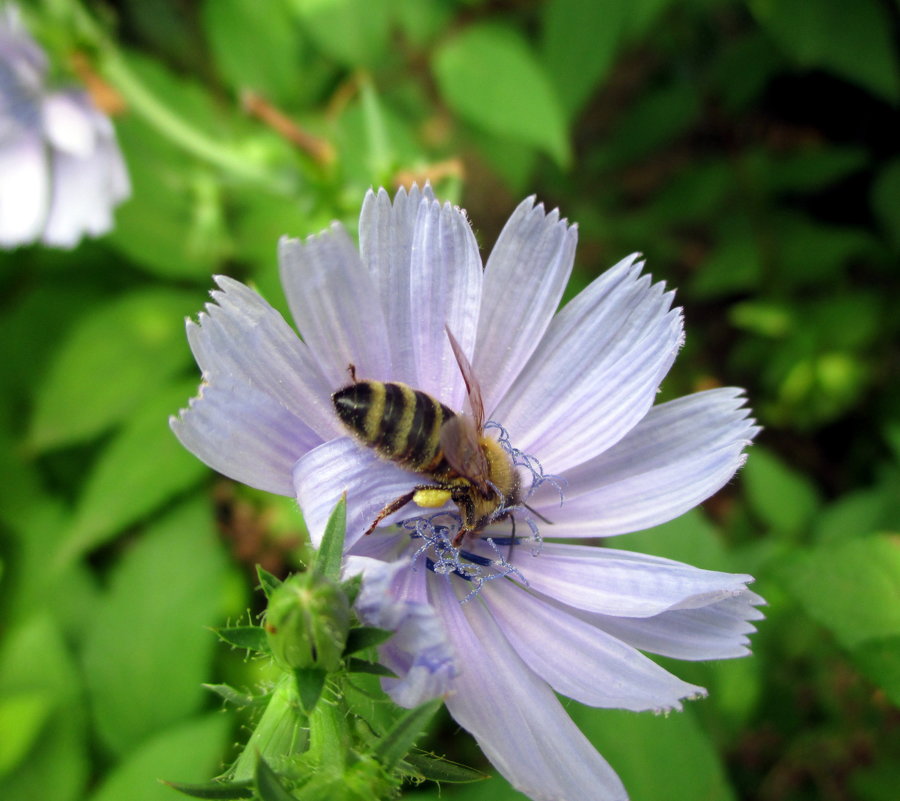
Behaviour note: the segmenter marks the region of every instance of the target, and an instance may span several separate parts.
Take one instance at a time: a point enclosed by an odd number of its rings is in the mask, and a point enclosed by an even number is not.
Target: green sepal
[[[346,656],[357,652],[369,647],[376,646],[390,638],[394,633],[393,631],[374,627],[363,626],[350,629],[348,635],[344,655]]]
[[[257,565],[256,569],[261,588],[267,598],[270,598],[273,592],[283,584],[282,580],[266,570],[261,565]]]
[[[380,664],[356,658],[352,658],[348,660],[347,667],[348,672],[353,673],[363,673],[392,678],[397,678],[396,674],[388,668]]]
[[[342,582],[341,585],[348,599],[348,603],[352,606],[354,605],[362,585],[362,576],[357,574]]]
[[[403,759],[403,763],[411,767],[415,773],[415,777],[422,780],[449,783],[471,783],[488,779],[490,775],[470,767],[453,762],[443,758],[421,753],[409,753]]]
[[[234,799],[251,798],[253,794],[253,788],[251,782],[244,782],[228,783],[215,781],[207,783],[199,784],[175,782],[163,780],[162,783],[188,796],[204,799]]]
[[[435,699],[406,712],[396,720],[392,728],[380,740],[373,750],[373,754],[388,771],[392,770],[398,762],[404,759],[431,719],[443,704],[442,699]]]
[[[294,671],[301,708],[308,714],[316,707],[323,689],[327,675],[325,670],[313,667],[307,668],[296,668]]]
[[[213,684],[205,683],[202,686],[218,695],[227,703],[238,708],[246,708],[252,706],[260,705],[268,699],[268,695],[254,695],[250,693],[242,692],[226,684]]]
[[[235,647],[269,654],[270,650],[265,630],[259,626],[234,626],[214,629],[215,633],[225,642]]]
[[[342,559],[344,542],[346,535],[346,494],[342,496],[330,516],[326,525],[321,544],[316,555],[315,562],[311,569],[314,575],[322,576],[336,582],[340,581],[340,571]]]
[[[262,801],[295,801],[294,797],[284,786],[281,780],[261,756],[257,760],[255,779],[257,793]]]

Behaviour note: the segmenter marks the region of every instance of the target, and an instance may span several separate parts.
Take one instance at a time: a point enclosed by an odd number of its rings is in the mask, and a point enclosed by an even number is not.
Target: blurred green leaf
[[[391,17],[391,3],[380,0],[288,0],[302,25],[321,50],[332,58],[348,67],[374,67],[383,58],[387,48]]]
[[[736,798],[709,737],[698,725],[690,708],[665,716],[634,712],[592,709],[573,704],[568,708],[577,724],[615,769],[627,788],[631,801],[658,801],[662,799],[714,799],[718,801],[732,801]]]
[[[900,637],[900,540],[897,536],[877,535],[839,543],[819,546],[799,554],[779,566],[779,574],[790,592],[798,598],[808,615],[832,633],[844,647],[852,651],[868,641]]]
[[[900,250],[900,227],[897,223],[898,209],[900,209],[900,158],[896,158],[883,167],[878,174],[872,189],[871,204],[884,232],[896,250]]]
[[[900,87],[896,67],[896,56],[890,33],[890,20],[884,7],[875,0],[858,0],[852,4],[837,0],[750,0],[749,4],[758,19],[784,50],[785,54],[806,68],[820,67],[857,83],[884,99],[894,103],[900,98]]]
[[[764,270],[760,244],[753,231],[749,220],[739,215],[733,215],[724,219],[718,227],[715,236],[716,241],[712,251],[693,276],[689,284],[690,295],[697,298],[710,299],[753,290],[761,283]]]
[[[867,162],[867,153],[860,148],[834,147],[821,147],[807,148],[783,157],[772,159],[769,181],[771,190],[778,192],[812,192],[819,191],[865,167]]]
[[[200,500],[181,506],[144,532],[143,537],[126,553],[114,570],[110,589],[93,620],[93,627],[86,639],[83,657],[93,714],[99,736],[109,750],[122,756],[153,734],[197,711],[205,697],[201,684],[207,677],[216,641],[204,628],[218,622],[222,607],[226,562],[207,504]]]
[[[736,327],[763,336],[775,339],[783,338],[790,330],[794,322],[793,314],[788,306],[764,301],[748,301],[733,305],[729,312],[729,321]]]
[[[270,649],[265,631],[261,626],[248,625],[244,626],[234,626],[222,627],[215,629],[215,633],[223,641],[236,648],[259,652],[268,653]]]
[[[196,393],[196,380],[167,386],[144,402],[106,447],[87,478],[67,536],[66,549],[73,555],[92,549],[141,519],[177,494],[185,491],[207,474],[207,468],[178,442],[168,427],[168,416],[187,403],[187,399]]]
[[[277,103],[290,103],[296,100],[297,90],[296,77],[300,71],[299,51],[301,42],[285,0],[267,0],[264,13],[260,13],[260,6],[252,0],[204,0],[201,19],[219,73],[236,95],[245,90],[252,90]]]
[[[191,797],[206,799],[231,799],[252,798],[253,790],[249,782],[232,783],[216,781],[198,784],[165,781],[165,784],[182,793]]]
[[[617,546],[643,553],[650,553],[683,562],[706,569],[726,571],[732,569],[728,555],[715,527],[699,508],[695,508],[667,523],[617,538]],[[755,458],[756,452],[754,447],[751,458]]]
[[[394,0],[394,6],[398,21],[407,37],[416,46],[423,47],[444,30],[452,19],[453,9],[450,3],[445,0]]]
[[[435,699],[407,711],[397,719],[393,727],[380,738],[374,750],[373,754],[387,770],[392,770],[397,763],[403,758],[421,736],[431,720],[443,704],[443,699]]]
[[[179,781],[201,781],[221,772],[223,755],[230,736],[230,720],[218,713],[191,720],[167,729],[133,749],[105,778],[99,787],[89,797],[89,801],[171,801],[177,797],[172,789],[161,782],[161,778],[170,779],[177,776]]]
[[[541,46],[542,59],[553,82],[560,102],[569,118],[579,110],[595,86],[605,78],[616,56],[630,17],[633,3],[628,0],[613,0],[601,3],[585,2],[581,0],[550,0],[543,5]]]
[[[483,24],[470,27],[443,44],[433,55],[432,67],[443,98],[466,121],[496,135],[534,146],[554,158],[560,166],[567,166],[571,158],[568,134],[559,102],[549,81],[526,43],[511,29],[492,24]]]
[[[189,363],[190,355],[184,335],[184,317],[199,308],[201,297],[198,293],[152,287],[121,296],[99,308],[90,308],[73,327],[60,347],[36,393],[35,408],[28,439],[30,448],[45,450],[85,440],[115,425],[132,413],[137,405],[163,382]]]
[[[44,691],[24,691],[26,692],[9,693],[0,699],[0,777],[4,776],[20,764],[34,744],[51,711],[52,703],[48,693]]]
[[[854,662],[869,679],[877,686],[883,689],[893,704],[900,709],[900,634],[890,637],[870,639],[865,641],[851,652]]]
[[[278,775],[274,772],[260,755],[257,762],[255,781],[257,791],[261,801],[295,801],[294,796],[286,789]]]
[[[780,536],[791,538],[796,537],[810,523],[820,504],[820,500],[815,485],[802,473],[787,466],[771,452],[756,445],[741,474],[748,501],[753,511]]]
[[[844,494],[826,507],[820,515],[816,523],[816,539],[823,544],[839,542],[875,532],[879,529],[890,527],[892,523],[900,528],[900,519],[896,515],[900,501],[900,488],[896,481],[879,486]]]
[[[52,799],[56,801],[74,801],[81,798],[89,775],[88,740],[84,710],[81,700],[81,678],[55,621],[44,611],[16,623],[7,630],[0,652],[0,696],[9,697],[23,693],[37,693],[44,697],[51,707],[52,723],[43,727],[28,752],[27,758],[0,779],[0,797],[7,799]]]

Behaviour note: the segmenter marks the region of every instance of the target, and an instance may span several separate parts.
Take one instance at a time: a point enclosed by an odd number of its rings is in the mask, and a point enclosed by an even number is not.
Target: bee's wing
[[[461,414],[448,419],[443,425],[440,434],[440,444],[445,458],[454,470],[471,481],[481,490],[486,492],[488,488],[487,480],[489,476],[489,470],[485,454],[479,443],[479,431],[473,419],[467,415]]]
[[[450,329],[445,325],[446,333],[467,389],[467,393],[473,416],[476,431],[481,433],[484,423],[484,408],[480,386],[474,374],[471,364]]]

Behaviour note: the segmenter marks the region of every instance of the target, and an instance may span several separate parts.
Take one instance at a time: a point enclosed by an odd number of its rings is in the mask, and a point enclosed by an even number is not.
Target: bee
[[[519,475],[511,457],[498,442],[484,434],[484,410],[481,392],[470,363],[449,328],[447,334],[466,387],[471,414],[456,412],[426,393],[398,382],[357,381],[353,364],[349,368],[352,383],[332,394],[333,405],[340,420],[357,439],[386,459],[428,479],[389,503],[380,511],[364,534],[370,534],[384,518],[412,502],[423,508],[439,508],[452,501],[459,511],[460,527],[451,544],[457,548],[467,535],[474,535],[493,522],[506,518],[522,501]]]

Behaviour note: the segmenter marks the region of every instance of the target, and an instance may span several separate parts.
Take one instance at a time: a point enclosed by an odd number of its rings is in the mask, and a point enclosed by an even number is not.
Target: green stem
[[[342,775],[345,770],[350,749],[350,735],[348,725],[348,711],[341,695],[335,697],[326,691],[326,697],[321,698],[310,716],[310,758],[318,764],[326,775]]]
[[[104,73],[126,99],[130,108],[161,134],[183,149],[203,160],[231,174],[248,181],[259,184],[278,194],[290,193],[290,182],[251,162],[244,156],[217,142],[175,114],[149,90],[117,51],[106,47],[102,66]]]

